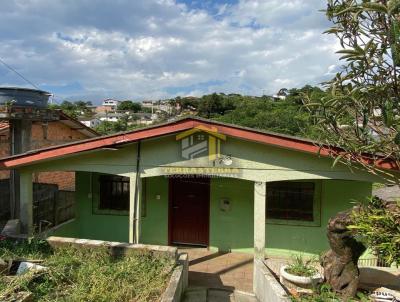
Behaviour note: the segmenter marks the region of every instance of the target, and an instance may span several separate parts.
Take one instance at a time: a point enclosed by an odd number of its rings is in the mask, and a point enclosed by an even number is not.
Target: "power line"
[[[39,90],[40,90],[40,88],[32,82],[25,77],[20,73],[13,68],[9,65],[2,59],[0,57],[0,63],[1,63],[7,68],[15,73],[21,78],[31,85],[35,88]]]

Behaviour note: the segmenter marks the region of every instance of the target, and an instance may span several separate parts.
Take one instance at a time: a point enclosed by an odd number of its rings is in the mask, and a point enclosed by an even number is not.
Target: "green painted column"
[[[140,219],[141,215],[140,214],[141,202],[140,198],[141,186],[141,179],[140,177],[137,179],[136,173],[132,173],[130,177],[130,196],[129,219],[129,243],[139,243],[140,239]]]
[[[136,211],[134,203],[135,198],[136,184],[136,173],[132,173],[130,177],[130,198],[129,217],[129,243],[134,243],[135,236],[135,232],[134,227],[135,223]]]
[[[136,190],[137,200],[135,212],[136,215],[135,220],[135,229],[136,231],[135,236],[136,240],[135,243],[140,243],[141,233],[141,207],[142,197],[141,199],[142,193],[142,179],[140,176],[138,179],[138,182]]]
[[[20,185],[19,189],[20,191],[20,212],[21,232],[24,234],[28,234],[29,236],[33,235],[33,193],[32,172],[20,172]]]
[[[266,182],[255,182],[254,185],[254,254],[255,258],[260,259],[264,259],[265,253],[265,245],[266,223]]]

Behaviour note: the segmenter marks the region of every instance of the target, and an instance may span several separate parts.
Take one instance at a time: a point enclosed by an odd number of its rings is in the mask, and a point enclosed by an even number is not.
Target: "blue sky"
[[[334,38],[321,34],[330,25],[320,11],[326,2],[322,0],[192,0],[113,0],[82,0],[78,1],[46,0],[7,0],[2,5],[2,17],[0,21],[0,58],[16,69],[39,87],[55,94],[56,100],[71,99],[85,99],[98,102],[105,98],[131,99],[135,100],[168,98],[178,95],[201,95],[214,92],[235,93],[258,95],[264,93],[273,94],[281,88],[299,87],[305,84],[317,84],[332,77],[339,64],[335,51],[339,48]],[[0,86],[29,86],[14,73],[0,65]]]

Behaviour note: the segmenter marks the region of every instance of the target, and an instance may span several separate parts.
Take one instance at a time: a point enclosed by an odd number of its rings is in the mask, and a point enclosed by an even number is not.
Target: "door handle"
[[[178,209],[180,207],[176,206],[173,206],[173,209]]]

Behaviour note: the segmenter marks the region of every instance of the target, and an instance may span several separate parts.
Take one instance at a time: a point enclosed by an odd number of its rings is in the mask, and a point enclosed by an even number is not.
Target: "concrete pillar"
[[[33,235],[33,193],[32,172],[20,172],[20,186],[19,190],[20,200],[20,210],[21,232],[24,234],[28,234],[29,236]]]
[[[266,182],[255,182],[254,185],[254,254],[255,258],[260,259],[264,259],[265,253],[265,240],[266,218]]]
[[[10,155],[14,155],[23,153],[29,151],[31,148],[31,137],[32,121],[28,120],[24,120],[12,120],[10,124]],[[20,197],[19,193],[20,189],[20,176],[18,170],[11,170],[10,179],[10,210],[11,218],[18,218],[20,211]]]
[[[135,228],[136,232],[135,236],[136,240],[135,243],[140,243],[141,231],[141,218],[142,194],[142,179],[140,176],[138,179],[138,184],[136,190],[137,200],[136,207]]]
[[[130,196],[129,219],[129,243],[139,243],[140,239],[140,221],[141,213],[140,215],[141,203],[140,197],[141,195],[141,180],[140,176],[137,180],[136,173],[133,173],[130,177]]]

